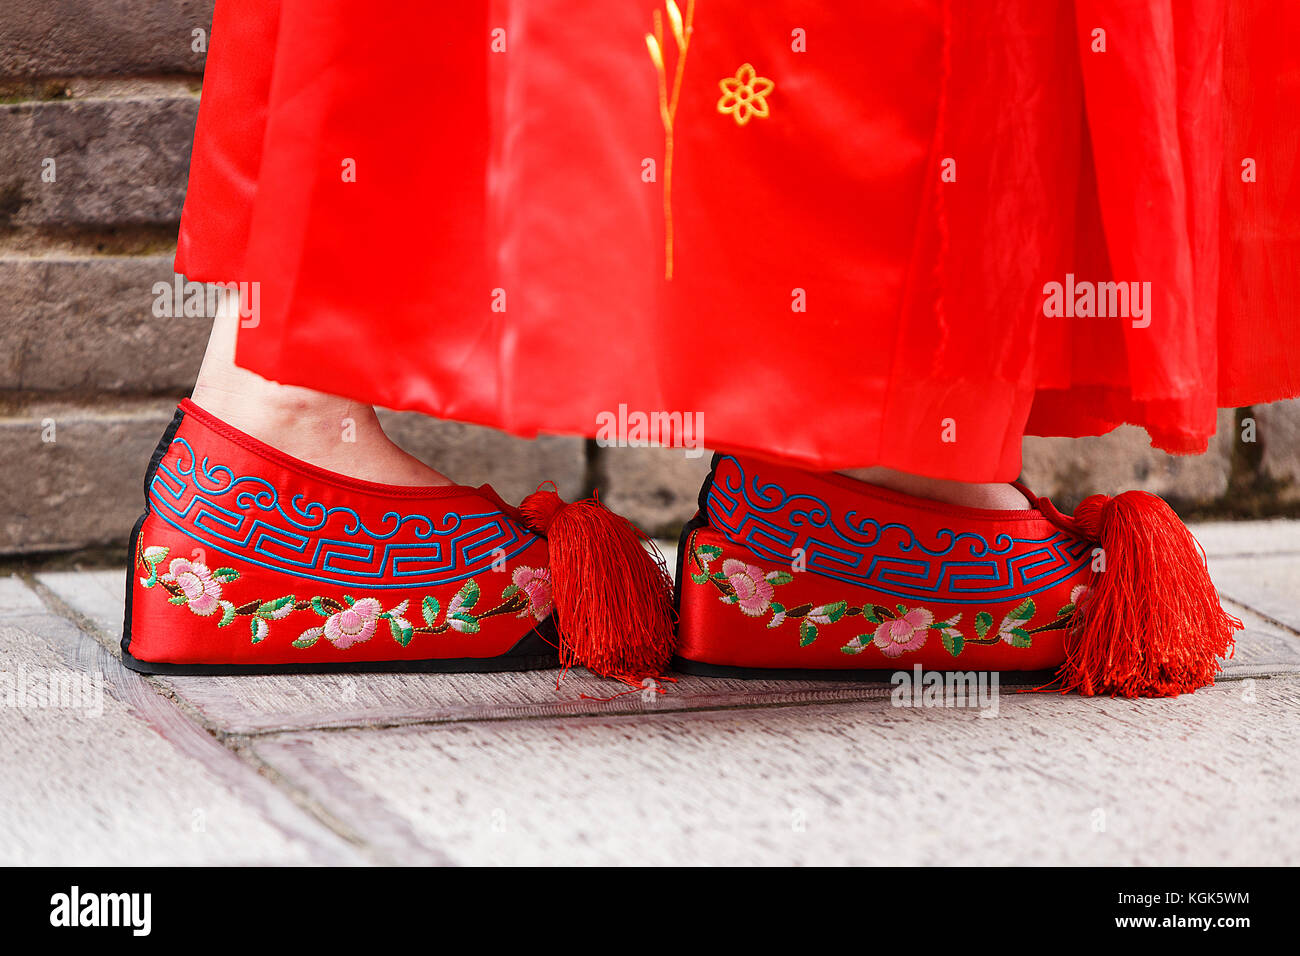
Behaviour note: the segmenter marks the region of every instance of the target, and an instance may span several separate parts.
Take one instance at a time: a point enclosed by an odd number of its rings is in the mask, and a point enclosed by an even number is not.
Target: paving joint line
[[[154,676],[132,672],[157,693],[176,707],[186,719],[205,732],[240,761],[269,782],[303,812],[340,838],[367,856],[371,862],[382,864],[392,862],[378,848],[374,847],[343,821],[331,813],[308,793],[252,750],[249,735],[233,733],[222,729],[192,704]],[[117,643],[92,620],[71,606],[29,572],[23,571],[17,575],[36,594],[48,611],[66,620],[83,633],[87,634],[119,662]]]

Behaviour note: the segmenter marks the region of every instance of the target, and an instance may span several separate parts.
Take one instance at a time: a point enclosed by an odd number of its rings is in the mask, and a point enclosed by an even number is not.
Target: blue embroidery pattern
[[[286,505],[270,482],[254,476],[236,476],[229,467],[198,458],[186,438],[176,436],[150,482],[148,498],[154,514],[173,527],[212,549],[261,567],[320,582],[374,588],[426,587],[461,581],[490,568],[498,555],[509,561],[539,540],[499,509],[472,514],[385,513],[373,529],[354,510],[341,506],[329,507],[296,494]]]
[[[930,542],[922,542],[911,528],[899,523],[882,524],[855,511],[835,515],[827,503],[811,494],[790,494],[777,483],[763,481],[757,473],[747,474],[735,457],[721,457],[706,501],[710,525],[759,557],[789,565],[797,548],[803,550],[807,571],[902,598],[923,599],[941,597],[946,603],[973,604],[1028,596],[1047,590],[1075,574],[1089,561],[1090,544],[1059,530],[1042,539],[1022,539],[999,533],[991,543],[982,534],[941,529]]]

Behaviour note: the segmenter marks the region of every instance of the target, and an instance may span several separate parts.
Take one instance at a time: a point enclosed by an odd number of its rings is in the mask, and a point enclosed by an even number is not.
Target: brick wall
[[[0,555],[118,547],[140,509],[142,470],[175,405],[193,383],[207,334],[205,319],[155,319],[151,286],[172,277],[171,262],[205,57],[194,49],[195,30],[208,31],[212,0],[6,0],[0,23],[0,313]],[[1173,496],[1186,510],[1248,514],[1295,510],[1300,501],[1300,411],[1290,404],[1255,409],[1258,442],[1244,443],[1229,411],[1209,456],[1180,460],[1150,451],[1142,434],[1130,430],[1087,441],[1030,440],[1025,475],[1033,487],[1071,503],[1091,491],[1140,486]],[[655,532],[669,532],[691,514],[708,458],[689,460],[673,450],[597,449],[578,439],[552,438],[527,443],[479,428],[390,413],[384,420],[400,444],[466,483],[492,481],[506,497],[519,498],[544,477],[555,478],[567,496],[599,484],[606,501]]]

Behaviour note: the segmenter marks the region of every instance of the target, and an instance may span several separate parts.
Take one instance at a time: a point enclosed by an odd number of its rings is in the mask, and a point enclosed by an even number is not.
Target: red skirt
[[[1004,481],[1018,475],[1022,435],[1097,435],[1126,422],[1144,426],[1159,449],[1201,453],[1215,427],[1215,410],[1300,394],[1300,167],[1299,4],[1229,0],[1143,3],[921,0],[880,5],[682,0],[680,5],[532,0],[430,4],[425,0],[218,0],[175,268],[194,280],[255,282],[257,309],[240,332],[237,362],[273,380],[514,432],[598,435],[618,413],[681,413],[701,424],[703,444],[821,470],[878,464],[946,479]]]

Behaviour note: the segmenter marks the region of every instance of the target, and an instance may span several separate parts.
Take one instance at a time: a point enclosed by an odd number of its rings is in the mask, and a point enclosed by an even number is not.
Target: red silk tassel
[[[577,663],[598,674],[638,686],[644,678],[658,676],[666,669],[676,646],[671,578],[656,547],[652,553],[644,546],[649,537],[624,518],[604,507],[596,497],[567,505],[555,491],[542,487],[525,498],[520,507],[529,528],[547,539],[552,590],[561,644],[558,655],[565,670]]]
[[[1073,522],[1078,533],[1101,544],[1105,570],[1095,569],[1089,589],[1079,602],[1065,642],[1066,660],[1058,674],[1064,691],[1075,690],[1084,695],[1107,694],[1134,697],[1172,696],[1211,684],[1220,670],[1219,657],[1230,656],[1235,645],[1234,632],[1243,627],[1242,622],[1224,611],[1208,573],[1204,552],[1192,534],[1163,499],[1147,492],[1129,491],[1113,498],[1103,495],[1090,496],[1074,511]]]

